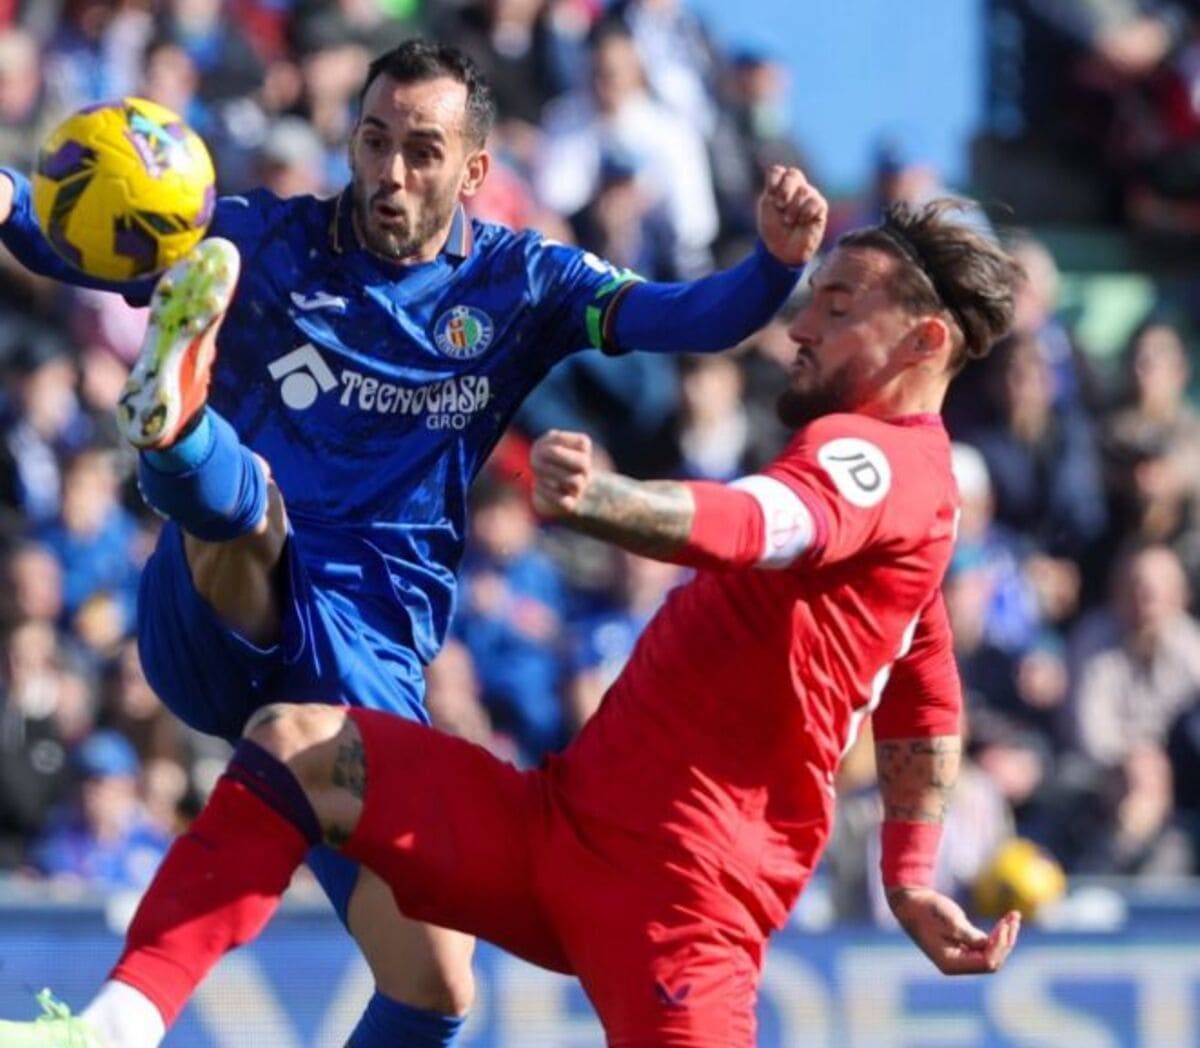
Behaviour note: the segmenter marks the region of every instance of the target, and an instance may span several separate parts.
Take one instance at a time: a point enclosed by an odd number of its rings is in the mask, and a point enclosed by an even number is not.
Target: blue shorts
[[[166,706],[185,723],[205,733],[236,740],[249,717],[263,705],[276,701],[342,704],[386,711],[422,723],[430,722],[423,703],[424,679],[420,660],[409,647],[399,645],[363,622],[348,594],[314,583],[298,554],[294,535],[290,533],[282,552],[284,577],[282,640],[268,649],[254,645],[226,625],[196,590],[186,561],[181,530],[168,521],[141,577],[138,606],[138,649],[147,680]],[[317,848],[308,860],[343,919],[358,868],[328,849]]]

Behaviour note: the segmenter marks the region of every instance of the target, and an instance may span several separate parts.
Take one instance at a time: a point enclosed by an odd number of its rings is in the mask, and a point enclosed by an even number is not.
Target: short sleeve
[[[900,500],[896,472],[896,452],[890,448],[883,426],[864,427],[861,417],[832,414],[809,425],[795,438],[783,455],[761,472],[786,485],[799,496],[813,516],[815,533],[807,563],[833,564],[855,554],[890,535],[889,525],[900,520],[895,504]]]

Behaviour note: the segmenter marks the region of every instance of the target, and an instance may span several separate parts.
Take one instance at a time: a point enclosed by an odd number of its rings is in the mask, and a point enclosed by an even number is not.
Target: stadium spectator
[[[1126,552],[1114,566],[1111,602],[1081,620],[1071,635],[1072,691],[1070,708],[1075,745],[1082,754],[1102,768],[1118,768],[1133,749],[1142,744],[1165,746],[1171,725],[1200,696],[1200,623],[1187,613],[1187,583],[1178,557],[1167,547],[1153,546]]]
[[[718,118],[718,89],[722,60],[702,20],[681,0],[614,0],[605,17],[619,20],[627,29],[635,45],[651,93],[690,126],[696,128],[707,141],[712,137]]]
[[[756,471],[771,459],[786,439],[775,418],[744,398],[744,381],[740,360],[734,355],[681,357],[677,363],[680,376],[680,409],[653,442],[640,471],[686,479],[728,481]]]
[[[8,362],[9,395],[0,419],[0,506],[23,514],[35,526],[56,518],[61,506],[61,457],[84,446],[90,436],[91,424],[82,411],[75,390],[77,372],[65,339],[52,329],[27,329]]]
[[[1125,358],[1125,387],[1120,404],[1103,422],[1103,446],[1107,490],[1111,512],[1109,547],[1114,551],[1129,540],[1170,545],[1180,557],[1191,583],[1200,582],[1200,416],[1186,399],[1191,368],[1188,351],[1176,327],[1153,320],[1142,327],[1131,340]]]
[[[810,169],[813,165],[797,146],[790,131],[787,99],[789,77],[785,64],[760,51],[744,49],[731,56],[721,75],[720,105],[710,137],[709,153],[720,217],[721,245],[739,241],[753,235],[756,188],[772,165],[779,163]]]
[[[269,128],[257,154],[257,176],[255,182],[282,198],[306,195],[326,195],[331,187],[327,179],[327,168],[324,145],[312,127],[299,117],[285,116],[275,121]]]
[[[1166,752],[1157,742],[1141,741],[1129,747],[1113,772],[1098,780],[1087,834],[1080,842],[1080,852],[1070,861],[1069,872],[1081,874],[1101,874],[1173,881],[1196,870],[1194,845],[1173,807],[1174,797],[1172,767]]]
[[[524,490],[509,481],[483,473],[472,488],[470,526],[474,538],[460,572],[461,595],[453,629],[470,654],[480,681],[483,702],[494,730],[512,739],[525,762],[533,765],[546,753],[559,748],[566,739],[561,694],[563,672],[561,633],[566,610],[564,587],[558,568],[539,547],[537,525]]]
[[[62,569],[65,616],[72,618],[96,598],[112,602],[117,618],[116,640],[132,629],[140,573],[138,525],[132,515],[119,503],[119,480],[114,465],[114,451],[103,447],[88,447],[75,452],[65,463],[61,507],[57,518],[38,530],[38,539],[56,555]]]
[[[225,0],[165,0],[160,17],[162,34],[183,48],[193,61],[199,74],[198,96],[211,106],[253,95],[263,83],[264,65],[247,40],[227,16]],[[90,97],[108,97],[103,92]]]
[[[42,544],[26,539],[19,539],[2,552],[0,564],[0,627],[7,628],[29,621],[55,625],[60,622],[64,606],[63,573],[59,562],[52,551]]]
[[[64,0],[45,51],[45,77],[53,84],[65,110],[71,110],[90,102],[129,94],[137,82],[141,52],[153,30],[153,21],[148,10],[140,3],[112,3],[107,0]]]
[[[625,666],[644,628],[673,588],[684,580],[685,572],[677,566],[623,551],[610,551],[611,570],[608,589],[587,612],[571,624],[567,676],[563,691],[569,734],[573,737],[597,710],[604,695]]]
[[[961,437],[978,448],[986,461],[993,491],[996,521],[1032,538],[1042,553],[1083,561],[1095,547],[1107,525],[1098,447],[1088,418],[1080,413],[1054,410],[1052,378],[1044,354],[1034,338],[1017,335],[999,347],[988,363],[998,422],[968,428]]]
[[[28,167],[34,163],[40,143],[67,110],[56,95],[56,82],[43,76],[42,56],[35,38],[25,30],[13,27],[0,30],[0,164]]]
[[[680,118],[650,97],[638,54],[628,32],[611,23],[597,29],[591,44],[591,90],[574,92],[548,106],[544,121],[545,140],[533,183],[542,202],[567,215],[582,209],[595,194],[606,150],[617,150],[641,159],[642,183],[655,207],[662,210],[673,236],[674,277],[689,278],[709,270],[712,263],[710,248],[719,230],[709,163],[702,138]]]
[[[585,431],[603,448],[617,468],[636,476],[648,475],[647,460],[659,452],[654,442],[669,428],[678,409],[680,394],[676,365],[668,358],[657,354],[638,354],[622,359],[598,352],[584,352],[559,364],[522,405],[515,421],[521,432],[530,437],[555,428]]]
[[[1124,212],[1124,186],[1130,163],[1129,125],[1121,120],[1130,110],[1141,111],[1137,96],[1157,77],[1188,30],[1186,5],[1165,0],[990,0],[988,107],[989,136],[977,152],[977,172],[994,196],[1012,203],[1025,222],[1068,221],[1116,222]]]
[[[426,667],[426,702],[433,725],[439,729],[482,746],[514,764],[522,758],[512,739],[493,730],[490,714],[483,703],[482,686],[471,654],[464,644],[451,636],[436,658]]]
[[[67,763],[67,746],[56,714],[57,700],[57,677],[53,663],[57,654],[53,629],[44,621],[6,627],[2,636],[0,671],[0,852],[0,869],[12,870],[23,864],[29,844],[41,829],[50,811],[65,795],[70,779]]]
[[[1079,568],[1068,558],[1052,558],[1039,552],[1031,540],[994,522],[993,499],[986,464],[977,450],[965,444],[954,444],[952,462],[960,493],[960,521],[955,553],[947,573],[945,595],[953,629],[959,666],[971,709],[980,706],[1044,735],[1047,743],[1058,749],[1063,742],[1060,709],[1068,687],[1061,627],[1077,613],[1081,586]]]
[[[459,47],[474,59],[495,89],[501,134],[521,133],[503,127],[510,120],[524,125],[525,133],[535,133],[546,103],[579,84],[586,59],[586,21],[562,17],[563,4],[540,0],[475,0],[457,5],[445,5],[432,13],[432,34]]]
[[[142,768],[132,747],[126,739],[113,731],[97,731],[84,741],[72,755],[71,764],[77,778],[78,798],[51,818],[46,829],[33,846],[30,863],[41,874],[56,881],[106,891],[145,889],[171,842],[168,833],[150,819],[138,796],[138,777]]]
[[[643,165],[637,156],[617,149],[606,149],[601,159],[598,180],[593,194],[585,206],[567,218],[575,238],[581,247],[650,279],[666,279],[674,272],[673,235],[661,209],[657,208],[641,178]]]
[[[1056,409],[1095,411],[1101,402],[1098,382],[1084,349],[1072,333],[1059,308],[1061,290],[1059,269],[1053,255],[1045,244],[1026,231],[1007,237],[1007,249],[1023,270],[1023,278],[1018,290],[1013,333],[1034,337],[1042,351],[1052,377],[1053,401]]]

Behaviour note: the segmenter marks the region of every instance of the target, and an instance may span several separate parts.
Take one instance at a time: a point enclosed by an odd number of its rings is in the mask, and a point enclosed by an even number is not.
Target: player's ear
[[[460,191],[460,198],[467,198],[472,197],[477,193],[484,181],[490,169],[490,155],[486,149],[478,149],[467,156]]]
[[[928,360],[952,351],[953,336],[949,324],[939,316],[927,316],[918,321],[911,332],[913,351],[920,358]]]

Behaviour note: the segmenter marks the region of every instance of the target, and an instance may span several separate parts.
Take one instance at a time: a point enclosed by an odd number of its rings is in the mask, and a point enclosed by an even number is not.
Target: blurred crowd
[[[1190,398],[1193,330],[1176,294],[1149,308],[1116,365],[1103,367],[1061,305],[1059,264],[1046,244],[1002,215],[969,208],[963,217],[1005,241],[1026,269],[1014,335],[962,375],[947,409],[964,512],[946,590],[967,696],[968,753],[938,872],[945,888],[964,893],[1000,842],[1019,834],[1045,846],[1071,873],[1163,877],[1200,874],[1200,418]],[[754,236],[755,198],[767,165],[820,161],[820,144],[792,140],[787,64],[767,53],[722,50],[682,0],[0,0],[0,163],[29,170],[43,135],[84,101],[136,92],[181,112],[211,145],[224,193],[264,184],[281,195],[335,193],[349,177],[345,154],[358,88],[374,53],[419,31],[470,51],[495,85],[502,117],[491,146],[497,161],[474,214],[570,241],[654,279],[692,278],[741,255]],[[145,319],[117,296],[73,291],[33,277],[0,256],[0,870],[102,889],[139,888],[221,770],[226,745],[186,729],[160,704],[141,673],[133,632],[138,576],[159,522],[142,507],[110,418]],[[526,766],[566,743],[595,709],[648,619],[685,573],[539,524],[528,505],[527,442],[549,426],[589,431],[612,467],[633,475],[727,481],[765,465],[787,439],[772,410],[791,355],[787,311],[734,352],[714,357],[574,356],[534,393],[472,492],[471,533],[452,638],[427,673],[434,721]],[[1112,179],[1111,217],[1143,199],[1146,154],[1112,153],[1128,91],[1143,92],[1147,62],[1163,77],[1200,69],[1185,4],[993,0],[993,21],[1021,34],[1020,84],[990,74],[993,96],[1009,89],[1013,120],[990,128],[1013,151],[1059,137],[1058,163],[1085,162],[1056,122],[1104,142],[1096,179]],[[824,870],[838,915],[868,918],[880,912],[876,877],[879,804],[868,736],[843,767],[839,822]],[[870,186],[834,205],[831,234],[876,218],[885,204],[947,193],[941,177],[909,140],[880,139]],[[1037,92],[1068,105],[1060,83],[1078,76],[1081,95],[1100,92],[1107,116],[1051,112]],[[1036,51],[1052,38],[1077,50],[1071,63]],[[1111,37],[1085,22],[1105,11]],[[1060,86],[1039,88],[1028,72],[1035,68]]]
[[[1125,222],[1156,233],[1200,233],[1200,4],[1195,0],[987,0],[987,110],[977,147],[975,176],[978,187],[1016,207],[1026,221]]]

